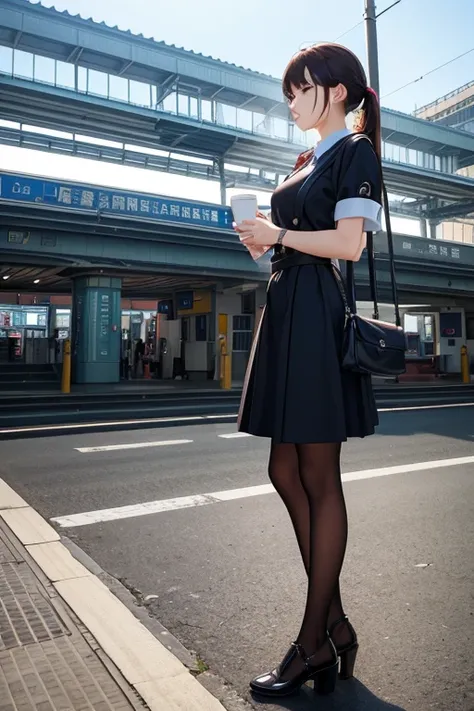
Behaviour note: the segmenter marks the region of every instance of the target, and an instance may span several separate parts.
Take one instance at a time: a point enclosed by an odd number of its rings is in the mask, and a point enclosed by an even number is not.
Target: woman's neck
[[[340,117],[338,116],[329,118],[317,128],[317,130],[320,136],[321,140],[323,140],[332,134],[337,132],[346,128],[345,117]]]

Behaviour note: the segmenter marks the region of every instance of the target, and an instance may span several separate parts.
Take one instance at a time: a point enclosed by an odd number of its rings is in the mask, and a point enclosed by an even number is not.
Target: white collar
[[[333,133],[329,135],[325,138],[320,141],[315,147],[314,152],[314,159],[318,159],[327,151],[331,148],[339,141],[352,133],[348,128],[344,128]]]

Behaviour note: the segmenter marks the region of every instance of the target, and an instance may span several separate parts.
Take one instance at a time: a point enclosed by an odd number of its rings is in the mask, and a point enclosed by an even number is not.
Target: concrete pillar
[[[219,158],[218,161],[219,172],[220,182],[220,197],[222,205],[226,205],[227,199],[226,181],[225,170],[225,164],[223,158]]]
[[[426,218],[422,217],[421,219],[420,217],[420,236],[426,239],[428,236],[427,227],[427,223]]]
[[[105,383],[120,382],[121,312],[121,278],[96,275],[90,276],[78,276],[73,279],[73,304],[71,330],[72,340],[72,375],[74,383]]]
[[[429,222],[430,232],[429,236],[432,240],[437,238],[437,227],[439,223],[437,220],[434,220],[430,219]]]

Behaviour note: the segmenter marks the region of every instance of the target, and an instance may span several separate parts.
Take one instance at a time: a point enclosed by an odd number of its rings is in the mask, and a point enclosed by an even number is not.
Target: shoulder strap
[[[346,145],[361,140],[370,140],[365,134],[356,133],[348,136],[337,144],[331,149],[324,153],[317,163],[314,170],[309,174],[297,193],[295,205],[295,215],[296,225],[300,225],[303,212],[304,202],[309,191],[314,183],[328,168],[332,166],[337,158],[343,156],[342,152]],[[388,197],[384,181],[381,161],[378,157],[382,189],[382,202],[385,216],[390,268],[392,295],[395,311],[396,326],[401,326],[399,308],[394,260],[393,236],[391,226]],[[374,252],[373,233],[367,232],[367,248],[371,296],[374,306],[374,318],[379,319],[375,256]],[[346,277],[347,289],[351,308],[356,314],[356,301],[354,271],[354,265],[352,261],[347,261]]]
[[[397,326],[401,326],[401,321],[399,309],[394,258],[393,235],[391,225],[388,196],[384,180],[381,161],[377,156],[380,172],[382,191],[382,202],[385,218],[389,256],[392,296],[395,312],[395,322]],[[373,233],[368,231],[367,236],[367,247],[369,274],[369,279],[371,295],[374,307],[373,318],[378,320],[379,316],[379,312],[377,292],[376,267],[374,250]],[[346,279],[348,294],[352,311],[356,314],[356,300],[354,270],[354,263],[348,260],[346,268]],[[365,134],[355,134],[363,139],[370,140]]]

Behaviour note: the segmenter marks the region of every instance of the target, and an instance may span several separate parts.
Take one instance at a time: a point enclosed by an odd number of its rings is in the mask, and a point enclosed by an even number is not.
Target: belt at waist
[[[314,264],[322,264],[330,267],[332,263],[330,259],[310,255],[302,253],[293,253],[286,256],[281,256],[271,263],[273,273],[296,266],[304,266]]]

